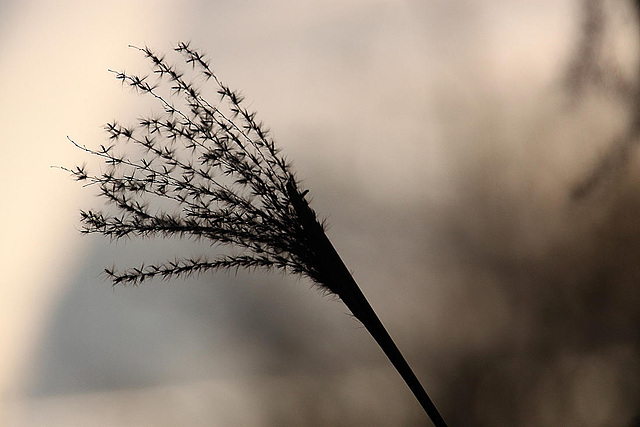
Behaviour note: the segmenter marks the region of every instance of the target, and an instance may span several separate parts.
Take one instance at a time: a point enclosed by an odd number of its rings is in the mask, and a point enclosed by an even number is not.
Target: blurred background
[[[336,300],[324,296],[306,280],[274,274],[214,274],[172,282],[154,281],[135,288],[112,287],[100,274],[106,266],[128,267],[208,250],[193,242],[152,240],[114,243],[98,236],[79,236],[79,209],[100,206],[93,189],[81,187],[52,165],[71,166],[93,162],[65,138],[96,148],[108,138],[101,127],[112,119],[133,123],[149,106],[114,80],[108,69],[147,73],[149,65],[129,43],[168,52],[179,40],[206,51],[219,78],[245,94],[250,106],[268,126],[312,194],[312,206],[328,220],[330,238],[447,421],[453,426],[631,426],[640,423],[640,169],[636,152],[640,92],[637,3],[629,1],[526,0],[404,1],[349,0],[311,1],[4,1],[0,2],[0,176],[2,234],[0,252],[0,426],[211,426],[418,426],[427,421],[418,404],[368,334]]]

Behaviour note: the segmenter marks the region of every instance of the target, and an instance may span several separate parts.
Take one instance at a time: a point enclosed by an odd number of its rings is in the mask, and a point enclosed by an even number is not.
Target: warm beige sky
[[[81,139],[98,137],[102,122],[121,106],[117,86],[110,86],[106,68],[127,61],[127,42],[155,38],[162,28],[170,27],[168,3],[159,2],[56,2],[52,1],[10,2],[2,3],[0,81],[0,127],[4,130],[0,146],[1,181],[0,192],[4,201],[0,215],[3,225],[0,257],[4,273],[1,281],[0,342],[4,343],[0,359],[0,391],[19,379],[40,326],[44,322],[70,270],[74,269],[83,244],[75,232],[78,208],[83,195],[62,172],[49,168],[53,165],[67,165],[81,162],[79,154],[64,138],[68,134]]]
[[[481,66],[496,74],[488,78],[501,83],[488,91],[514,85],[503,80],[528,78],[534,71],[543,73],[540,79],[546,79],[555,64],[542,60],[549,50],[564,47],[553,41],[566,23],[566,8],[545,2],[547,8],[558,9],[543,15],[549,29],[541,40],[534,32],[539,22],[527,20],[529,27],[513,38],[502,38],[502,31],[512,31],[513,13],[528,13],[511,4],[501,11],[474,1],[455,7],[434,1],[431,8],[410,2],[342,1],[331,2],[249,2],[234,6],[217,6],[209,3],[160,1],[113,2],[49,1],[3,2],[0,73],[0,116],[2,132],[0,189],[3,196],[2,283],[0,342],[10,343],[0,357],[6,367],[21,363],[61,285],[60,279],[72,269],[83,242],[74,231],[77,210],[85,194],[62,173],[48,167],[52,165],[73,165],[83,158],[65,139],[66,135],[90,143],[101,136],[99,126],[122,109],[127,99],[105,70],[140,62],[126,44],[146,43],[164,50],[177,40],[190,39],[220,57],[221,68],[233,70],[256,63],[256,68],[246,68],[240,77],[229,76],[229,80],[258,81],[244,90],[270,107],[277,86],[294,86],[305,92],[291,94],[297,97],[283,100],[299,104],[291,107],[292,121],[324,120],[338,123],[355,118],[344,115],[347,109],[357,120],[384,111],[383,120],[407,120],[405,131],[411,137],[422,128],[411,129],[415,117],[397,117],[394,112],[442,84],[456,86],[455,76],[447,76],[449,58],[470,49],[462,44],[469,39],[446,31],[459,32],[457,20],[468,21],[492,48],[477,53]],[[399,184],[410,179],[438,176],[425,170],[425,159],[431,170],[439,168],[437,144],[424,145],[416,161],[391,170],[384,179],[366,178],[381,197],[398,196]],[[357,165],[396,164],[405,149],[411,149],[411,138],[398,138],[392,151],[381,146],[345,148],[358,154]],[[21,369],[0,369],[0,389],[5,388]],[[317,149],[325,153],[346,143],[338,138]],[[331,96],[344,107],[329,110],[316,104],[331,105]],[[265,77],[258,62],[266,60],[271,74]],[[435,119],[429,137],[434,140],[440,137]],[[352,93],[341,93],[343,87],[334,82],[348,82]],[[538,65],[535,70],[521,60],[524,55]],[[340,25],[344,21],[354,21],[348,29]],[[382,28],[368,27],[378,20]],[[229,20],[219,17],[228,12]]]
[[[548,79],[555,64],[545,59],[550,51],[566,47],[557,41],[567,25],[567,2],[536,2],[540,18],[529,18],[527,2],[506,2],[500,7],[475,1],[453,6],[440,1],[424,3],[355,0],[331,2],[243,2],[233,6],[208,2],[135,1],[50,1],[2,2],[0,49],[0,127],[3,133],[0,147],[2,210],[2,284],[0,342],[7,343],[0,357],[0,391],[18,378],[30,349],[70,270],[74,269],[84,243],[76,234],[77,210],[87,195],[51,165],[74,165],[84,157],[65,140],[66,134],[90,144],[102,135],[99,128],[107,119],[119,115],[129,100],[105,70],[141,63],[126,44],[146,44],[167,50],[177,40],[190,39],[215,56],[230,81],[238,82],[275,120],[296,122],[325,121],[343,129],[352,120],[404,120],[405,126],[390,151],[383,135],[365,135],[364,140],[380,140],[368,148],[349,146],[347,133],[322,142],[325,146],[293,147],[293,151],[318,150],[320,159],[332,158],[337,146],[346,153],[334,162],[355,162],[362,184],[380,197],[404,197],[403,181],[440,177],[438,119],[431,118],[429,143],[418,147],[411,142],[423,126],[415,127],[416,114],[430,116],[421,103],[417,112],[402,108],[436,90],[456,90],[462,76],[450,75],[452,65],[475,55],[479,66],[478,81],[499,92],[504,87],[518,87],[518,79]],[[366,171],[391,164],[383,176],[368,176]],[[400,162],[405,149],[419,150],[418,155]],[[541,35],[536,29],[543,23],[548,30]],[[465,31],[476,33],[482,40],[467,36]],[[515,37],[504,37],[504,33],[515,32]],[[524,28],[512,28],[523,22]]]
[[[189,40],[208,53],[220,77],[245,93],[311,187],[356,191],[368,200],[408,212],[427,203],[440,207],[458,203],[457,180],[476,167],[512,165],[509,173],[536,177],[500,184],[518,194],[531,183],[534,195],[554,209],[579,165],[565,163],[574,154],[570,143],[551,150],[541,144],[519,145],[514,135],[552,121],[559,102],[550,93],[558,90],[558,76],[567,58],[576,28],[576,2],[568,0],[520,1],[498,0],[430,1],[362,0],[303,1],[293,0],[225,2],[193,1],[5,1],[0,3],[0,180],[2,237],[0,247],[0,344],[0,418],[3,398],[14,400],[33,362],[33,353],[69,281],[80,269],[91,244],[79,236],[77,210],[93,199],[63,173],[49,166],[82,164],[84,156],[65,139],[67,135],[86,145],[102,143],[101,125],[113,118],[131,118],[141,113],[126,90],[122,91],[106,69],[145,70],[145,64],[127,44],[147,45],[167,52],[176,41]],[[546,141],[577,133],[543,126],[530,133]],[[331,207],[335,199],[321,191],[316,195],[319,206]],[[545,162],[545,176],[534,175],[540,162]],[[484,142],[470,144],[469,134]],[[348,226],[336,219],[338,230]],[[504,158],[493,157],[496,152],[506,153]]]

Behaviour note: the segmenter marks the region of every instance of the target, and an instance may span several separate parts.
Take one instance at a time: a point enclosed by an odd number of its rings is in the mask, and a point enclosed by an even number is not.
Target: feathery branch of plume
[[[243,104],[243,97],[223,83],[212,70],[205,56],[185,43],[179,43],[175,49],[203,82],[213,80],[220,98],[215,104],[206,100],[196,86],[176,67],[147,47],[136,47],[150,62],[159,82],[150,85],[148,76],[139,76],[110,70],[121,83],[158,102],[164,109],[163,115],[141,118],[135,127],[126,127],[114,121],[105,126],[110,145],[92,149],[72,141],[78,148],[102,160],[107,167],[102,173],[92,174],[85,167],[65,168],[77,180],[99,188],[99,195],[114,208],[115,213],[92,210],[81,211],[82,232],[102,234],[111,238],[173,236],[206,240],[213,244],[231,246],[235,253],[214,258],[184,258],[118,271],[112,268],[104,269],[114,284],[138,284],[153,278],[167,279],[198,274],[213,270],[249,268],[277,269],[308,277],[327,293],[337,295],[366,327],[402,376],[435,425],[444,426],[444,421],[374,312],[326,235],[323,225],[305,199],[308,190],[302,191],[289,162],[281,154],[269,132]],[[160,88],[168,84],[171,90],[169,95],[163,94]]]

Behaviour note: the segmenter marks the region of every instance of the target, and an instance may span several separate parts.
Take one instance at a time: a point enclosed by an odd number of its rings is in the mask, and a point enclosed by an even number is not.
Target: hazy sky
[[[533,72],[529,65],[513,72],[521,61],[500,52],[529,56],[546,54],[554,33],[560,30],[567,10],[546,1],[548,30],[541,41],[531,35],[537,21],[530,19],[514,38],[503,38],[499,32],[511,30],[512,13],[529,13],[510,3],[505,11],[473,2],[454,5],[442,2],[339,1],[331,2],[185,2],[157,1],[115,2],[47,1],[3,2],[0,27],[2,143],[0,147],[3,233],[2,258],[3,272],[1,342],[12,342],[2,354],[3,363],[20,364],[62,283],[78,261],[83,243],[74,231],[77,226],[77,210],[88,195],[50,165],[71,165],[82,162],[83,157],[66,139],[67,134],[88,145],[101,142],[100,126],[112,118],[125,116],[130,94],[120,90],[106,69],[143,65],[127,44],[145,44],[167,51],[178,40],[191,40],[210,54],[219,73],[249,95],[278,134],[302,132],[311,125],[323,132],[314,143],[282,138],[295,154],[304,150],[318,152],[320,169],[331,162],[337,174],[347,165],[357,171],[362,185],[381,197],[400,197],[411,190],[405,183],[437,177],[442,166],[437,146],[442,136],[431,110],[438,107],[422,100],[444,84],[454,91],[462,78],[493,79],[503,85],[505,78],[524,78]],[[475,56],[483,75],[474,77],[455,70],[455,66]],[[0,384],[8,384],[21,369],[0,369]],[[424,145],[412,142],[427,127]],[[535,70],[548,74],[553,64],[545,63]],[[474,52],[487,42],[497,47]],[[525,42],[516,48],[508,45],[515,39]],[[381,122],[397,122],[399,126],[376,126]],[[388,135],[376,134],[383,127]],[[349,132],[365,133],[354,138]]]
[[[65,137],[93,147],[105,141],[101,126],[112,118],[135,119],[145,106],[115,81],[107,69],[149,70],[138,53],[126,45],[148,45],[159,51],[169,51],[176,42],[187,40],[207,52],[220,78],[243,92],[270,129],[314,194],[316,206],[332,220],[334,237],[376,297],[388,302],[388,313],[406,313],[396,318],[394,328],[410,342],[419,334],[408,325],[423,325],[425,337],[441,340],[447,349],[469,345],[477,349],[500,341],[513,309],[497,285],[474,297],[443,288],[422,289],[411,301],[386,297],[387,282],[405,283],[408,290],[424,282],[418,272],[455,283],[463,282],[472,268],[453,258],[441,271],[428,270],[449,236],[461,234],[465,242],[487,242],[487,247],[468,251],[495,251],[496,260],[514,247],[493,245],[492,231],[509,228],[526,255],[537,255],[564,234],[565,224],[556,215],[570,182],[580,175],[581,161],[572,161],[577,144],[570,137],[586,137],[586,153],[617,124],[607,113],[592,112],[594,119],[589,126],[558,125],[554,119],[561,109],[560,82],[578,29],[577,1],[396,1],[354,0],[308,1],[2,1],[0,5],[0,180],[2,237],[0,251],[0,344],[0,400],[17,401],[39,358],[38,349],[70,300],[90,312],[74,286],[85,281],[110,290],[109,284],[96,278],[101,264],[110,265],[119,251],[78,235],[78,210],[94,202],[93,196],[51,165],[73,166],[88,160]],[[451,338],[438,335],[445,315],[436,298],[453,303],[457,297],[479,300],[494,312],[481,322],[475,322],[471,311]],[[480,282],[494,283],[491,273],[473,271]],[[452,234],[443,226],[456,218],[463,224]],[[225,370],[238,354],[225,354]],[[165,292],[163,309],[170,310],[170,297]],[[318,301],[309,310],[321,318]],[[261,422],[245,413],[247,425]],[[117,299],[125,299],[128,291],[116,290]],[[375,261],[388,252],[387,264]],[[417,355],[425,344],[413,343]],[[226,388],[220,383],[210,383],[215,390]],[[273,322],[283,328],[285,318]],[[232,383],[226,390],[242,390]],[[126,313],[136,313],[133,302]]]

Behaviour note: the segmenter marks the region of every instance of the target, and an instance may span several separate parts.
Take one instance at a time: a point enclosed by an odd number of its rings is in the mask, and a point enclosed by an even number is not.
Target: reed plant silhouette
[[[223,83],[212,70],[205,56],[187,43],[179,43],[175,49],[192,71],[184,73],[164,57],[145,47],[136,47],[150,62],[155,78],[110,70],[119,81],[160,104],[163,114],[141,118],[135,126],[127,127],[114,121],[105,126],[110,142],[94,150],[71,140],[77,147],[102,160],[106,166],[101,173],[91,174],[84,165],[65,169],[77,180],[99,188],[99,194],[113,208],[109,211],[81,210],[82,232],[102,234],[113,239],[136,237],[183,237],[208,241],[213,245],[228,247],[227,254],[215,257],[179,258],[158,264],[143,265],[122,271],[106,267],[105,272],[114,284],[136,285],[153,278],[167,279],[203,273],[210,270],[275,269],[307,277],[327,293],[337,296],[372,335],[409,387],[435,426],[446,426],[444,420],[373,310],[325,233],[324,221],[320,221],[306,199],[308,190],[303,190],[292,169],[263,124],[256,120],[256,114],[244,107],[242,96]],[[220,98],[215,102],[207,101],[197,86],[212,83]]]

